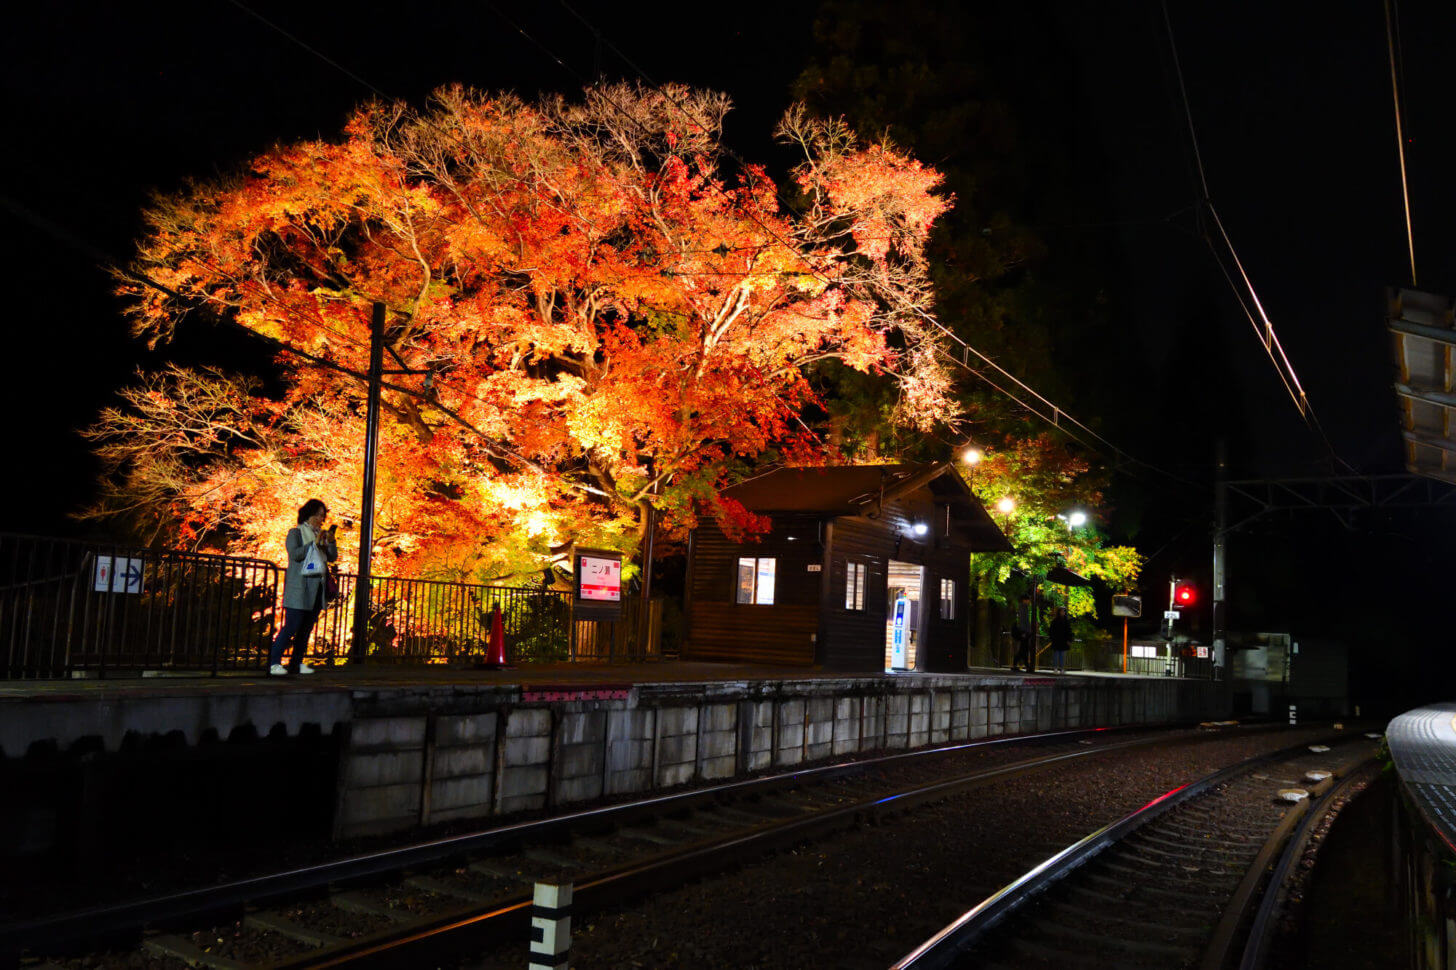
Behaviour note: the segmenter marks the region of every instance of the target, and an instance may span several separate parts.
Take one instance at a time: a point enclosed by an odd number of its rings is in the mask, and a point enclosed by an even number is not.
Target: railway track
[[[1324,745],[1307,746],[1226,769],[1168,794],[1058,853],[987,899],[893,965],[893,970],[973,967],[995,970],[1038,968],[1196,968],[1200,970],[1255,970],[1264,964],[1286,883],[1320,820],[1349,789],[1368,780],[1378,768],[1375,743],[1359,737],[1333,750]]]
[[[578,913],[584,913],[857,823],[978,785],[1078,759],[1137,746],[1176,743],[1219,734],[1186,730],[1088,731],[981,741],[793,772],[489,830],[200,890],[0,929],[0,965],[79,967],[112,965],[164,970],[189,966],[228,970],[349,966],[416,966],[478,952],[483,946],[528,938],[531,887],[538,882],[573,882]]]

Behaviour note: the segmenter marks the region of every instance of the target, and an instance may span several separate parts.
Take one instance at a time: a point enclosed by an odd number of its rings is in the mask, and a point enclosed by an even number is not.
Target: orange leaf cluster
[[[136,326],[153,341],[165,339],[185,314],[202,303],[280,345],[289,376],[280,398],[256,398],[275,423],[266,443],[233,438],[174,495],[196,530],[218,529],[232,547],[272,547],[296,504],[315,494],[340,511],[357,501],[371,305],[388,307],[386,413],[380,460],[380,554],[416,571],[484,575],[533,568],[568,541],[632,548],[648,502],[664,508],[667,530],[681,532],[704,507],[730,516],[713,498],[727,463],[812,448],[795,417],[811,395],[805,373],[826,358],[903,383],[911,423],[947,414],[948,380],[935,364],[922,247],[930,225],[950,202],[936,194],[938,174],[884,145],[862,147],[838,128],[786,123],[785,134],[805,149],[796,178],[811,200],[806,212],[785,211],[773,181],[757,166],[726,167],[718,138],[729,100],[712,92],[621,85],[588,90],[581,104],[552,99],[538,104],[456,88],[439,90],[425,110],[375,103],[356,111],[338,141],[307,141],[267,151],[235,179],[196,185],[154,202],[135,268],[171,292],[129,286]]]

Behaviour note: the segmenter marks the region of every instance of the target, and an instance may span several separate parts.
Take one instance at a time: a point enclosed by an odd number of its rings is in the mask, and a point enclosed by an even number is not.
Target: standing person
[[[1070,645],[1071,637],[1071,628],[1065,607],[1057,606],[1056,613],[1049,626],[1049,634],[1050,646],[1053,653],[1053,665],[1056,673],[1060,674],[1065,673],[1065,665],[1066,653]]]
[[[324,604],[327,566],[338,558],[334,527],[324,531],[323,523],[327,516],[327,507],[319,499],[310,499],[298,510],[298,526],[289,530],[286,539],[288,561],[284,590],[285,621],[274,640],[269,655],[269,673],[276,676],[291,673],[312,674],[312,667],[302,662],[310,634]],[[292,647],[289,666],[285,667],[281,660],[291,641]]]
[[[1034,667],[1032,636],[1034,629],[1030,595],[1022,592],[1018,599],[1015,624],[1013,624],[1012,633],[1016,641],[1016,648],[1011,667],[1011,671],[1024,670],[1030,672]]]

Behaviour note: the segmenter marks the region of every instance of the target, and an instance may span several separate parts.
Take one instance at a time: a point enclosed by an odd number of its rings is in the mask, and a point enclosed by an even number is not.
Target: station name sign
[[[573,617],[577,620],[617,620],[621,618],[622,595],[621,570],[621,553],[609,550],[576,549],[573,554],[574,593],[573,598]]]

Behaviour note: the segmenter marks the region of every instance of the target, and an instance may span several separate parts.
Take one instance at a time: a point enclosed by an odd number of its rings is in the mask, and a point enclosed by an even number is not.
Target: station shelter
[[[958,671],[966,669],[973,603],[969,582],[969,556],[978,552],[1011,551],[1010,543],[949,462],[929,465],[905,464],[779,468],[727,489],[724,495],[770,521],[769,531],[734,539],[713,522],[700,524],[689,540],[684,659],[817,666],[850,673],[889,670]]]

